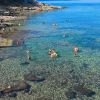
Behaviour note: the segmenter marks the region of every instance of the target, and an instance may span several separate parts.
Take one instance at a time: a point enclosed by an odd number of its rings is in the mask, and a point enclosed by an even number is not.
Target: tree
[[[7,5],[14,4],[18,4],[31,3],[35,1],[36,0],[0,0],[0,5]]]

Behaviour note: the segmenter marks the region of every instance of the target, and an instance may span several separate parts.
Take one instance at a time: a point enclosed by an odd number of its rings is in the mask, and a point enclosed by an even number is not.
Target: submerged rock
[[[22,91],[27,89],[30,90],[30,85],[23,81],[21,82],[20,82],[17,84],[13,86],[10,86],[6,88],[3,90],[2,91],[3,94],[12,93],[10,92],[15,92]]]
[[[89,64],[88,64],[84,62],[82,65],[83,68],[88,68]]]
[[[11,93],[7,96],[12,97],[16,97],[17,95],[17,93]]]
[[[85,95],[89,97],[90,97],[96,94],[94,90],[93,92],[91,89],[84,88],[83,86],[75,86],[74,89],[76,91],[83,95]]]
[[[4,95],[3,91],[0,91],[0,98],[4,96]]]
[[[69,99],[77,98],[76,97],[77,93],[73,91],[68,90],[70,91],[65,92],[66,97]]]
[[[65,80],[60,80],[60,85],[63,86],[67,85],[68,83],[68,79],[63,79]]]
[[[26,75],[24,75],[24,79],[28,81],[32,81],[41,82],[45,80],[45,78],[41,76],[36,76],[31,73],[30,73]]]
[[[9,86],[1,91],[0,92],[0,96],[6,96],[7,95],[11,97],[16,97],[18,95],[14,93],[16,92],[28,90],[30,90],[30,88],[31,86],[25,82],[23,81],[22,81],[13,86]]]
[[[30,63],[28,62],[24,62],[19,65],[24,65],[22,66],[27,65]]]
[[[5,59],[1,57],[0,56],[0,61],[3,61]]]

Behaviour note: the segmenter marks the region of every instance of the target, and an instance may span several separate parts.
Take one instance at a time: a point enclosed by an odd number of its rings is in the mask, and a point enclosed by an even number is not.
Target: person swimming
[[[49,54],[51,58],[56,58],[58,56],[54,49],[49,49],[48,55]]]
[[[65,34],[63,34],[63,38],[66,38],[67,35]]]
[[[53,23],[52,26],[57,26],[57,24],[55,23]]]
[[[74,52],[75,57],[78,53],[79,49],[79,48],[75,46],[73,50]]]

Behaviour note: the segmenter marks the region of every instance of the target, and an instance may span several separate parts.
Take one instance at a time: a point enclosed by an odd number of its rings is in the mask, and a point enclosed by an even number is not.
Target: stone
[[[0,61],[3,61],[5,59],[1,57],[0,56]]]
[[[3,91],[0,91],[0,98],[4,96],[4,95]]]
[[[76,86],[75,85],[74,90],[78,92],[82,95],[87,95],[85,96],[90,97],[96,94],[95,91],[90,90],[92,89],[88,89],[82,86]]]
[[[17,95],[15,92],[13,93],[11,93],[7,96],[12,97],[16,97]]]
[[[14,92],[23,91],[27,89],[27,90],[31,90],[30,89],[31,86],[27,83],[23,81],[20,82],[13,86],[10,86],[4,89],[2,92],[5,94]]]
[[[65,92],[66,97],[69,99],[77,98],[76,97],[77,93],[73,91],[68,90],[70,91]]]
[[[12,46],[12,44],[13,40],[11,39],[1,38],[0,41],[0,48]]]
[[[25,89],[24,92],[25,93],[29,93],[30,90],[29,89]]]
[[[28,81],[32,81],[41,82],[45,80],[45,78],[41,76],[36,76],[31,73],[30,73],[26,75],[24,75],[24,79]]]

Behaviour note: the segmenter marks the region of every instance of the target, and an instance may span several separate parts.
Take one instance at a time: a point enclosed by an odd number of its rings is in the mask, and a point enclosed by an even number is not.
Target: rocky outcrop
[[[10,86],[6,88],[1,92],[5,93],[3,94],[12,92],[15,91],[13,92],[25,90],[27,89],[30,89],[30,85],[23,81],[22,81],[17,84],[13,86]]]
[[[46,79],[44,77],[40,76],[32,75],[34,74],[30,73],[25,75],[24,74],[24,79],[27,81],[40,82],[44,81]]]
[[[12,96],[16,96],[15,92],[25,91],[29,91],[31,86],[27,83],[23,81],[20,82],[13,86],[11,85],[0,91],[0,97],[8,95]]]
[[[9,39],[1,38],[0,41],[0,47],[7,47],[12,46],[13,42],[11,39]]]

